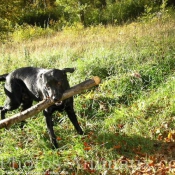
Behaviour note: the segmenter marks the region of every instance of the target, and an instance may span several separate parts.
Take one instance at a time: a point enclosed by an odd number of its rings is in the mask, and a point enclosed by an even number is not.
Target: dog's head
[[[68,82],[66,73],[69,72],[69,73],[73,73],[75,69],[73,68],[66,68],[62,70],[56,69],[52,69],[45,72],[40,75],[40,78],[43,80],[39,82],[42,82],[42,90],[43,98],[50,98],[55,102],[59,101],[61,98],[65,90],[69,88],[69,84]]]

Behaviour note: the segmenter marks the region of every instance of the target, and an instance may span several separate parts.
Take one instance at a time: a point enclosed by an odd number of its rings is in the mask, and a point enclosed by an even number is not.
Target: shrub
[[[114,4],[109,4],[106,9],[102,12],[103,14],[101,16],[101,21],[99,22],[105,23],[116,24],[120,24],[127,21],[135,19],[142,13],[144,12],[144,10],[145,2],[141,0],[139,1],[135,1],[128,0],[119,2],[118,1],[113,3]]]
[[[30,25],[34,25],[39,26],[43,28],[49,27],[50,24],[51,26],[53,21],[58,21],[61,17],[61,15],[62,11],[60,7],[54,7],[56,8],[45,9],[47,10],[39,9],[34,9],[31,11],[32,10],[27,10],[21,17],[18,23],[21,24],[22,24],[26,23]]]
[[[40,27],[35,26],[31,26],[24,24],[26,25],[18,26],[17,26],[15,31],[14,31],[12,36],[15,41],[18,41],[30,39],[36,39],[42,36],[44,37],[50,35],[51,35],[55,32],[53,30],[49,28],[45,29],[44,29]]]
[[[9,19],[4,19],[0,18],[0,40],[3,41],[8,38],[9,31],[10,32],[12,32],[13,31],[11,21],[7,20]]]

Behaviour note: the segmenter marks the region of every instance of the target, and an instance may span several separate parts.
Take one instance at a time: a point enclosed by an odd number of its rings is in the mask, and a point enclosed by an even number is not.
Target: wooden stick
[[[45,109],[54,104],[54,102],[50,99],[46,99],[42,101],[41,101],[35,105],[26,110],[14,115],[11,117],[4,119],[0,121],[0,129],[4,128],[8,128],[12,125],[19,122],[24,120],[36,114]],[[69,89],[64,92],[62,97],[60,101],[62,101],[77,94],[82,92],[83,91],[99,84],[100,84],[100,80],[101,81],[99,77],[96,76],[91,79],[87,80]]]

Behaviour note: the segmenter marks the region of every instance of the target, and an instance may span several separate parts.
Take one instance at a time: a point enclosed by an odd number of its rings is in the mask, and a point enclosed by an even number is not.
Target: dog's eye
[[[50,86],[46,85],[46,89],[49,90],[51,89]]]
[[[61,86],[61,82],[58,82],[57,85],[60,86]]]

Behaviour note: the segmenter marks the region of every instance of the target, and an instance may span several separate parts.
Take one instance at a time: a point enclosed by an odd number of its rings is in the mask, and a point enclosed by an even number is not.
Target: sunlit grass
[[[58,138],[59,146],[59,150],[52,150],[47,132],[44,118],[42,113],[28,120],[26,127],[21,131],[18,125],[13,126],[10,130],[0,129],[0,151],[3,167],[0,171],[2,174],[8,171],[18,174],[20,172],[24,173],[30,172],[47,173],[48,170],[57,173],[66,172],[78,174],[82,174],[119,173],[131,174],[131,168],[126,165],[124,169],[121,161],[150,161],[151,157],[161,153],[172,161],[175,157],[172,152],[163,152],[161,144],[166,143],[167,149],[169,142],[174,143],[174,139],[167,135],[174,131],[174,120],[175,111],[174,100],[174,67],[175,51],[174,46],[175,22],[173,18],[166,16],[160,19],[155,19],[146,23],[143,21],[117,27],[111,26],[102,26],[83,28],[81,25],[75,28],[66,28],[60,32],[44,36],[40,38],[34,37],[23,39],[17,31],[12,41],[6,44],[1,44],[0,59],[0,73],[3,74],[23,66],[32,66],[52,68],[77,67],[75,73],[68,75],[71,86],[83,81],[96,75],[102,78],[102,82],[99,87],[93,89],[79,95],[75,96],[75,108],[80,124],[85,132],[85,137],[78,136],[65,113],[56,113],[55,118],[62,118],[61,124],[57,121],[54,128]],[[0,83],[0,96],[1,94],[0,104],[3,105],[5,98],[3,90],[3,83]],[[18,168],[14,168],[10,166],[12,160],[18,164]],[[136,162],[133,166],[132,172],[138,168]],[[14,115],[16,111],[7,114]],[[111,166],[113,161],[116,167]],[[91,168],[89,168],[91,162]]]

